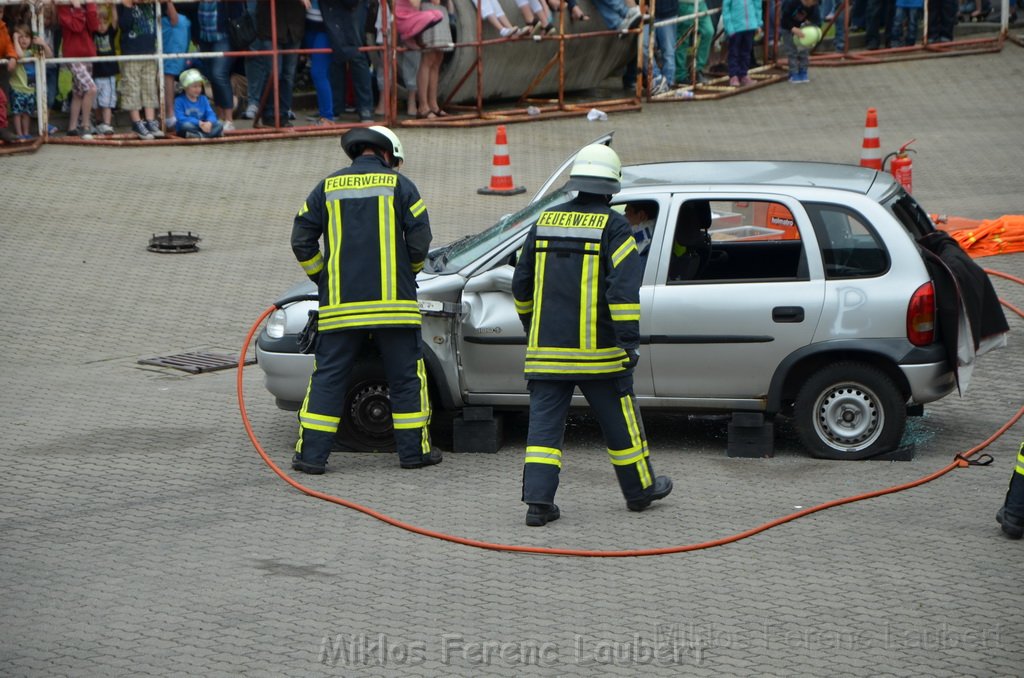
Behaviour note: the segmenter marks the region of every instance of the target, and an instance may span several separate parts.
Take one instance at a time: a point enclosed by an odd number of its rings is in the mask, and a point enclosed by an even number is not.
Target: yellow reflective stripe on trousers
[[[562,451],[554,448],[539,446],[527,446],[526,450],[525,463],[533,463],[553,465],[561,468]]]
[[[582,261],[582,266],[580,286],[580,330],[579,347],[585,349],[592,349],[596,347],[597,337],[597,314],[596,310],[597,298],[599,257],[595,255],[599,254],[599,243],[588,242],[584,244],[585,254]]]
[[[636,467],[642,488],[646,488],[652,485],[652,480],[646,459],[649,455],[648,446],[643,434],[634,398],[629,394],[620,398],[622,413],[630,435],[630,439],[633,447],[640,447],[642,451],[642,458],[636,463]]]
[[[308,429],[332,433],[337,431],[340,421],[340,417],[313,413],[308,410],[309,394],[312,382],[312,375],[307,386],[307,392],[298,416],[300,424],[300,438],[303,429]],[[297,446],[297,449],[301,446],[301,438]],[[314,361],[314,375],[316,371],[316,365]]]
[[[417,360],[416,367],[417,380],[419,385],[418,392],[420,410],[415,412],[403,413],[392,411],[393,424],[395,429],[406,429],[425,428],[430,422],[431,412],[424,359]]]
[[[411,429],[420,428],[427,425],[429,421],[430,415],[429,411],[418,411],[420,412],[404,413],[392,412],[393,425],[395,429]]]
[[[329,268],[328,279],[329,284],[328,295],[328,303],[337,304],[341,299],[341,279],[340,270],[342,235],[342,209],[340,200],[334,200],[327,203],[327,209],[329,218],[328,222],[330,246]]]

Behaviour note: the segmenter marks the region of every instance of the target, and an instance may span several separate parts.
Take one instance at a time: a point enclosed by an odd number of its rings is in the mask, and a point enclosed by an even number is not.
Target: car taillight
[[[914,346],[925,346],[931,344],[935,337],[935,295],[932,281],[920,286],[913,295],[908,306],[906,322],[907,328],[907,338]]]

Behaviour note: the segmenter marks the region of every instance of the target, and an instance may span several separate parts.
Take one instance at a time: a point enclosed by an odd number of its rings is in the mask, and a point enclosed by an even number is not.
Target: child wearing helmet
[[[219,120],[208,99],[203,93],[204,78],[197,69],[191,68],[181,73],[179,80],[183,92],[175,98],[174,109],[176,121],[176,131],[178,135],[190,139],[213,138],[222,136],[224,132],[224,124]]]

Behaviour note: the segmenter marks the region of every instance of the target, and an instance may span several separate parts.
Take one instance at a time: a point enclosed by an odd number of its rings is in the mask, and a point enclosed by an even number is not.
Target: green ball
[[[794,36],[794,42],[798,45],[805,48],[813,48],[821,40],[822,34],[821,29],[811,24],[800,27],[803,33],[803,37]]]

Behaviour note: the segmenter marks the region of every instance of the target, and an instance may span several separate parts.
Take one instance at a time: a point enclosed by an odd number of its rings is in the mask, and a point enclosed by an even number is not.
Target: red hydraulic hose
[[[831,508],[899,492],[920,486],[937,479],[955,469],[968,466],[972,457],[995,441],[1024,416],[1024,406],[1020,407],[1012,417],[987,439],[964,453],[958,454],[945,466],[916,480],[894,486],[829,501],[788,514],[741,532],[717,539],[698,543],[646,549],[600,550],[568,549],[487,542],[448,534],[407,523],[360,504],[306,487],[289,476],[273,461],[261,446],[252,428],[245,406],[243,391],[243,375],[246,356],[253,337],[263,321],[277,307],[271,306],[263,312],[249,330],[240,354],[236,381],[238,401],[242,420],[248,437],[263,460],[278,477],[304,494],[358,511],[388,524],[417,534],[471,547],[496,551],[581,557],[631,557],[661,555],[701,550],[736,542],[805,516]],[[986,269],[986,273],[1005,278],[1024,285],[1024,280],[1004,273]],[[1024,312],[1001,299],[1003,305],[1024,317]]]

